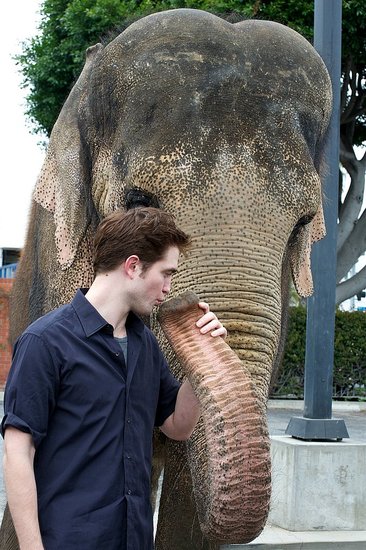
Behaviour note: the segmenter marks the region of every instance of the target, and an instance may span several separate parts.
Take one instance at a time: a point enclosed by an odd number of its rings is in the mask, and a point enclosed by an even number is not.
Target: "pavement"
[[[332,406],[332,419],[343,419],[345,423],[350,439],[361,441],[366,441],[366,402],[341,402],[333,401]],[[304,401],[288,400],[269,400],[267,413],[270,435],[284,435],[290,419],[294,416],[303,416],[304,405]]]
[[[297,532],[289,532],[274,526],[267,525],[261,536],[248,545],[238,545],[222,546],[222,550],[240,550],[248,547],[252,550],[271,548],[271,550],[326,550],[330,548],[334,550],[366,550],[366,531],[351,532],[309,532],[305,533]],[[332,411],[332,417],[344,419],[351,440],[366,441],[366,402],[333,402]],[[284,435],[291,417],[296,416],[303,416],[303,401],[287,400],[269,400],[267,414],[270,435]],[[6,500],[1,467],[0,470],[0,519],[5,507]],[[0,460],[2,465],[3,442],[0,436]],[[0,391],[0,406],[2,411],[3,395]]]

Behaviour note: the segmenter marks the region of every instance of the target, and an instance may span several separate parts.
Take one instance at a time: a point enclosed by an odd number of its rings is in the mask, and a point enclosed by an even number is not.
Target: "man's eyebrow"
[[[172,269],[168,269],[167,268],[166,273],[169,273],[174,274],[178,272],[178,269],[174,268],[170,268]]]

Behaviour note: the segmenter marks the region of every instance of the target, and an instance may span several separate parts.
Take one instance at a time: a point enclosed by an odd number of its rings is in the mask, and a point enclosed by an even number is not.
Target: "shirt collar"
[[[85,295],[88,290],[86,287],[82,289],[78,289],[71,303],[77,315],[84,330],[86,336],[89,337],[95,333],[108,326],[113,334],[113,328],[99,313],[90,302],[86,299]],[[143,332],[145,326],[141,319],[131,312],[130,312],[127,319],[126,325],[127,329],[130,328],[139,333]]]

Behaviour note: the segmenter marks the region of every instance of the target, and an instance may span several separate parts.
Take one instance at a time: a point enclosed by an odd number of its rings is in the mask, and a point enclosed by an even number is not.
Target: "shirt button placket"
[[[125,446],[127,446],[127,449],[125,449],[125,463],[126,481],[126,485],[130,485],[131,481],[133,481],[133,474],[132,470],[133,466],[132,459],[130,452],[128,450],[129,443],[131,436],[131,435],[128,430],[127,438],[125,438]],[[128,426],[131,426],[131,418],[127,416],[126,422]],[[126,490],[128,496],[132,495],[132,489],[130,488]]]

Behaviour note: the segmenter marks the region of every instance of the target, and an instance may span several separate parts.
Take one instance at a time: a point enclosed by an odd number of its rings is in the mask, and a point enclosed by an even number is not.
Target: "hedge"
[[[355,399],[366,400],[366,313],[337,311],[335,323],[335,339],[333,385],[333,399]],[[302,399],[304,390],[304,375],[306,328],[306,309],[300,306],[290,308],[289,329],[282,363],[278,374],[277,381],[270,396],[277,398],[284,397],[298,399]]]

